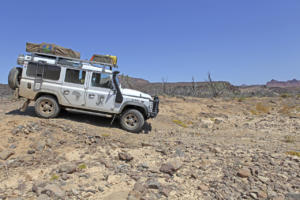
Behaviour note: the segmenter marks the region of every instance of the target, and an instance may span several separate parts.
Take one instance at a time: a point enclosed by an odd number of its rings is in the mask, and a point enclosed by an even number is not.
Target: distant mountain
[[[292,79],[293,80],[283,81],[279,81],[272,79],[271,81],[267,82],[266,86],[269,87],[285,87],[283,88],[288,87],[300,87],[300,80]]]

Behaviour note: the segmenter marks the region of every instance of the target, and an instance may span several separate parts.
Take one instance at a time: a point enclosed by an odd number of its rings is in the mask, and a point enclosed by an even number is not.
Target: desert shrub
[[[264,104],[260,102],[261,103],[257,103],[256,106],[256,111],[258,111],[260,113],[265,113],[266,114],[270,112],[270,107],[266,105],[264,105]]]
[[[285,137],[284,135],[284,140],[283,141],[287,143],[293,143],[297,140],[296,139],[295,137],[290,135],[286,135]]]
[[[246,97],[240,97],[236,100],[239,102],[242,102],[246,100]]]
[[[88,167],[84,164],[80,164],[78,167],[79,170],[83,170],[87,168]]]
[[[52,181],[58,180],[59,178],[59,176],[55,174],[53,174],[50,179]]]
[[[183,122],[179,120],[173,120],[174,123],[182,127],[187,128],[188,126]]]
[[[103,132],[102,137],[108,137],[111,136],[107,133],[104,133]]]
[[[289,115],[291,111],[294,107],[295,106],[284,105],[278,112],[281,114]]]
[[[253,109],[252,110],[251,108],[250,113],[254,115],[258,115],[259,113],[259,112]]]
[[[290,94],[284,93],[279,96],[282,98],[288,98],[293,96]]]
[[[300,152],[292,151],[288,151],[290,152],[286,152],[286,154],[300,157]]]

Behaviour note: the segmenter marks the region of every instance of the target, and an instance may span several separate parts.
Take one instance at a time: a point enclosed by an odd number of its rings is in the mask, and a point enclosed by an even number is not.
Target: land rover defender
[[[157,96],[152,97],[149,95],[135,90],[122,88],[118,79],[118,72],[112,69],[118,66],[116,64],[87,60],[42,53],[37,52],[18,56],[17,63],[21,66],[12,68],[9,74],[8,79],[9,86],[14,90],[17,97],[22,97],[27,99],[22,109],[26,109],[30,101],[35,101],[35,111],[37,116],[45,118],[53,118],[59,115],[61,109],[87,114],[99,115],[112,118],[112,121],[118,118],[123,129],[132,132],[140,132],[143,127],[146,120],[150,118],[155,118],[159,111],[159,100]]]

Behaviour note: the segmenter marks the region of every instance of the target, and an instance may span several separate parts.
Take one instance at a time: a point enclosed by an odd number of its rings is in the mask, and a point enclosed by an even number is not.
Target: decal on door
[[[97,95],[98,98],[97,99],[96,105],[103,105],[103,104],[105,97],[104,95]]]

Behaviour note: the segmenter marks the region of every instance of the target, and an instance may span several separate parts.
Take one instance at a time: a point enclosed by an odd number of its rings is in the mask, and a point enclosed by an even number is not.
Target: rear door
[[[86,103],[85,100],[85,93],[87,81],[86,80],[86,73],[88,73],[84,70],[67,68],[65,73],[65,77],[64,82],[61,88],[61,93],[64,99],[65,104],[72,107],[80,107],[84,108]]]
[[[90,72],[89,77],[90,75],[88,86],[88,88],[86,92],[86,107],[89,109],[105,112],[114,112],[115,100],[115,93],[113,89],[112,82],[112,74],[96,72]]]

